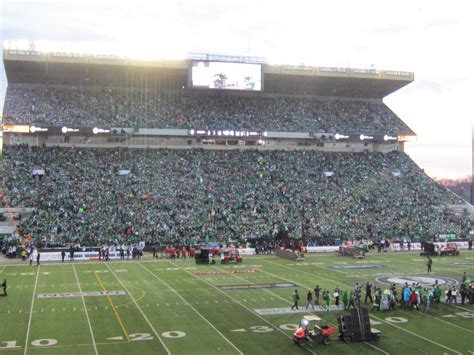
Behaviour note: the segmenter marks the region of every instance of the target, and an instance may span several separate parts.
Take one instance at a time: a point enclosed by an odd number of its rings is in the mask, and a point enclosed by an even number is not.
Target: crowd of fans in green
[[[193,91],[120,90],[116,89],[86,90],[43,87],[31,88],[9,88],[5,100],[3,119],[5,123],[26,124],[60,125],[112,127],[128,127],[226,129],[241,129],[265,131],[284,131],[321,133],[392,134],[413,134],[409,127],[382,102],[353,101],[307,97],[276,96],[197,92]]]
[[[397,238],[428,237],[451,233],[462,236],[469,230],[468,219],[449,213],[446,204],[463,203],[446,189],[432,180],[404,153],[325,153],[318,151],[205,150],[199,149],[176,150],[94,149],[18,146],[5,147],[3,188],[12,207],[34,207],[34,213],[20,222],[20,231],[51,245],[70,243],[93,245],[132,243],[143,241],[160,244],[206,240],[277,240],[283,237],[302,238],[320,245],[331,245],[336,238],[346,239],[361,238],[376,240]],[[33,175],[33,168],[45,169],[45,176]]]

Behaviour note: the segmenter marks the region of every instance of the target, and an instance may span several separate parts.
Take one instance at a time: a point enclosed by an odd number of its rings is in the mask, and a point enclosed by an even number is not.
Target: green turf
[[[371,319],[383,334],[379,342],[345,344],[335,337],[329,346],[310,342],[306,348],[297,347],[291,339],[294,327],[298,324],[303,314],[259,315],[255,309],[290,307],[293,288],[275,288],[244,290],[222,289],[216,286],[274,283],[296,283],[301,296],[300,306],[304,307],[306,290],[318,284],[332,291],[337,286],[348,289],[358,282],[375,281],[377,277],[397,275],[426,276],[425,261],[415,253],[381,254],[370,253],[363,261],[330,255],[307,255],[305,261],[298,263],[271,256],[245,257],[243,265],[196,265],[193,260],[182,261],[151,260],[122,262],[45,264],[40,266],[14,265],[0,266],[0,279],[7,278],[9,285],[9,297],[0,297],[0,352],[17,354],[62,354],[240,354],[288,354],[307,353],[330,354],[452,354],[474,354],[474,310],[471,306],[435,304],[428,316],[421,312],[398,309],[390,312],[370,312]],[[434,258],[432,277],[450,277],[459,280],[464,270],[474,277],[474,252],[462,252],[460,257]],[[123,291],[125,295],[61,298],[37,298],[38,294],[85,291]],[[259,270],[253,273],[194,275],[198,271],[249,270]],[[344,312],[317,313],[324,321],[335,325],[337,316]],[[382,264],[383,268],[351,269],[347,266]]]

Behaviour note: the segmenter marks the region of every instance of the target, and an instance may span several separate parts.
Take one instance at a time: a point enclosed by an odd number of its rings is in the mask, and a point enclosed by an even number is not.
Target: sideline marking
[[[390,322],[388,322],[374,315],[371,315],[375,318],[383,322],[403,331],[413,335],[431,343],[439,346],[443,348],[453,352],[457,354],[462,355],[462,353],[452,349],[448,347],[438,343],[434,341],[424,337],[420,335],[403,328],[397,325]]]
[[[92,340],[94,349],[95,350],[95,354],[98,355],[98,351],[95,340],[91,324],[86,305],[84,296],[82,294],[82,301],[84,308],[88,324]],[[72,266],[75,276],[79,289],[80,293],[83,294],[82,291],[82,290],[74,264],[72,264]]]
[[[443,345],[422,336],[398,326],[398,325],[386,321],[374,315],[371,315],[376,319],[399,329],[413,335],[431,343],[453,352],[457,354],[461,355],[463,354],[459,352]],[[281,267],[287,268],[294,271],[294,270],[287,266],[282,264],[274,263],[276,262],[266,261],[269,263],[274,264]],[[334,280],[329,279],[325,277],[318,275],[319,278],[325,279],[331,282],[332,283],[334,283]],[[262,272],[269,274],[275,277],[277,277],[276,275],[266,272],[262,270]],[[339,284],[344,284],[348,286],[353,287],[347,283],[343,282]],[[308,274],[310,273],[303,271],[305,270],[300,270],[298,271]],[[285,278],[279,277],[283,280]]]
[[[144,298],[145,294],[145,291],[142,289],[135,286],[130,286],[130,288],[133,288],[141,291],[141,295],[135,300],[139,301]],[[122,303],[124,304],[117,305],[117,307],[124,307],[128,308],[128,305],[133,304],[133,301],[129,301],[131,302]]]
[[[108,299],[112,309],[119,324],[125,336],[125,337],[129,343],[131,342],[130,338],[118,313],[110,297],[110,296],[107,295],[107,299]],[[94,270],[94,273],[99,283],[102,287],[104,291],[107,291],[104,285],[100,279],[97,273]]]
[[[34,303],[36,290],[37,286],[38,279],[40,272],[41,265],[38,265],[37,273],[34,286],[33,292],[29,319],[27,329],[26,339],[25,342],[24,355],[26,355],[28,346],[29,336],[31,323],[33,310]]]
[[[114,271],[110,268],[108,264],[105,264],[106,266],[127,292],[129,296],[132,300],[136,306],[139,311],[142,315],[154,333],[157,337],[157,338],[160,342],[166,351],[168,355],[171,355],[171,353],[151,323],[144,313],[141,307],[140,307],[135,299],[124,284],[121,279],[118,278]],[[127,338],[130,342],[130,339],[127,334]]]
[[[290,307],[276,308],[272,308],[254,309],[254,311],[261,315],[279,315],[286,314],[307,313],[319,312],[322,313],[327,312],[326,308],[322,306],[314,306],[314,309],[307,309],[303,307],[303,306],[296,310],[292,310]],[[331,305],[329,309],[330,312],[341,311],[345,311],[342,305],[339,306]]]
[[[366,341],[364,343],[377,350],[378,350],[383,353],[387,355],[390,355],[390,353],[385,351],[382,349]]]
[[[193,306],[185,299],[172,287],[164,281],[162,280],[155,274],[150,270],[140,263],[140,266],[162,283],[167,287],[176,295],[186,304],[191,307],[192,310],[201,318],[208,324],[226,340],[228,344],[230,344],[234,349],[238,351],[238,353],[243,355],[243,352],[236,346],[220,331],[207,319]]]
[[[468,331],[469,332],[474,333],[474,331],[450,322],[444,320],[440,318],[433,316],[429,314],[425,313],[424,315],[435,319],[445,323],[451,326],[453,326],[462,330]],[[449,315],[447,316],[451,316],[453,315]],[[444,315],[443,317],[445,317]],[[455,315],[454,317],[456,317]]]
[[[289,300],[284,298],[278,294],[268,289],[262,289],[265,291],[270,294],[271,294],[287,303],[292,304]],[[389,355],[389,353],[378,347],[374,345],[366,343],[374,348],[387,355]],[[235,277],[243,280],[247,282],[251,282],[246,279],[242,277],[237,275],[232,275]],[[290,281],[282,277],[277,277],[279,276],[276,277],[286,281]],[[272,274],[262,270],[262,272],[268,274],[272,275]],[[328,320],[328,323],[334,326],[337,326],[333,324],[332,324]],[[305,313],[310,313],[309,311],[305,310]],[[216,266],[214,266],[214,268],[219,268]]]
[[[86,297],[109,296],[115,296],[126,295],[125,291],[119,290],[117,291],[101,291],[79,292],[71,292],[59,293],[39,294],[38,293],[37,298],[50,298],[48,299],[57,298],[61,298],[82,297]]]
[[[285,335],[286,337],[292,339],[292,337],[281,329],[255,312],[233,297],[226,292],[220,289],[212,283],[203,278],[201,278],[186,270],[182,270],[184,271],[193,277],[210,286],[231,300],[245,309],[250,313],[257,317],[274,329]],[[316,355],[316,353],[304,346],[304,349],[314,355]],[[166,261],[175,266],[177,266],[172,262],[168,260]]]

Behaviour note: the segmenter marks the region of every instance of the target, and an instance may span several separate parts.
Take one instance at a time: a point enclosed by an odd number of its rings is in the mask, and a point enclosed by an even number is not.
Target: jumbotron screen
[[[215,89],[224,90],[237,90],[258,91],[262,91],[262,68],[260,64],[236,63],[208,61],[193,61],[191,69],[191,80],[190,87],[195,88]]]

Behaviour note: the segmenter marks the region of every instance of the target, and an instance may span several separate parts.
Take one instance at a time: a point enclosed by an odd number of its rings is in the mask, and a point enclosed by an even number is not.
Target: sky
[[[474,1],[402,0],[356,0],[293,0],[289,1],[237,0],[181,0],[122,1],[118,0],[42,1],[0,0],[0,41],[12,41],[35,42],[37,50],[117,55],[140,59],[183,58],[187,53],[196,52],[258,56],[263,57],[271,64],[301,64],[319,66],[340,66],[414,71],[415,82],[385,98],[384,102],[417,133],[417,141],[406,143],[405,152],[431,176],[438,178],[463,178],[471,173],[471,149],[473,117],[472,92],[474,85],[474,48],[472,44]],[[0,110],[3,105],[3,96],[7,85],[2,63],[0,70]]]

